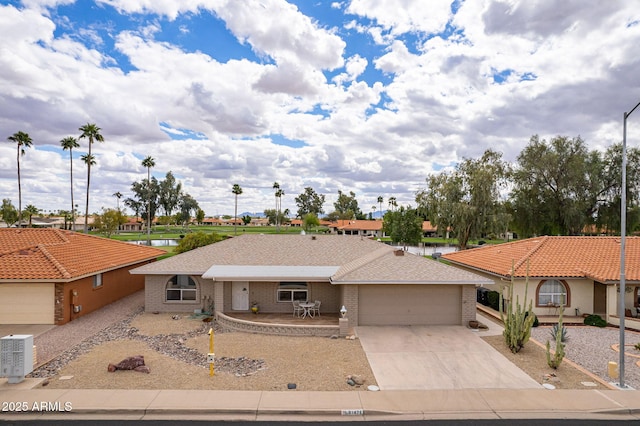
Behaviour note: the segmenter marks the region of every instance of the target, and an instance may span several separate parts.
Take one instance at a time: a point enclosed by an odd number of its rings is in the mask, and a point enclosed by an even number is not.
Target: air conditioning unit
[[[33,335],[11,335],[0,338],[0,377],[7,377],[10,384],[19,383],[23,381],[26,375],[33,371],[33,361],[34,357],[33,350]]]

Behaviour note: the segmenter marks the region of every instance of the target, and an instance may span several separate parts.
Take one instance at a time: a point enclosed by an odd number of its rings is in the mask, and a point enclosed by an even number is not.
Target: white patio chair
[[[317,315],[320,316],[320,311],[321,301],[317,300],[315,300],[313,308],[310,309],[314,317],[317,313]]]
[[[303,309],[300,305],[300,301],[299,300],[295,300],[291,303],[293,303],[293,316],[297,316],[299,317],[304,311],[304,307]]]

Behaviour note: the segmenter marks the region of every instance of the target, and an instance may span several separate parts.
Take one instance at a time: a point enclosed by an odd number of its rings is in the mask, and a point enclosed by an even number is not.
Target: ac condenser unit
[[[8,377],[8,383],[19,383],[23,381],[26,375],[33,371],[33,335],[10,335],[0,338],[0,377]]]

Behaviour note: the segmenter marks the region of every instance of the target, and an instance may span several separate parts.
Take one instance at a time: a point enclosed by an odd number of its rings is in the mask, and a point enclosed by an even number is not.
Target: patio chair
[[[299,300],[295,300],[291,303],[293,303],[293,316],[297,316],[299,317],[304,311],[304,307],[303,309],[300,305],[300,301]]]
[[[317,314],[319,317],[320,315],[320,311],[321,301],[317,300],[315,300],[313,308],[311,308],[312,315],[314,316]]]

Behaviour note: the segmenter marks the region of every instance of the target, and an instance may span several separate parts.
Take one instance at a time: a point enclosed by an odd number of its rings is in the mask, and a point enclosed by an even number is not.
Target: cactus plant
[[[551,341],[547,340],[546,347],[546,357],[549,367],[556,369],[560,366],[565,354],[564,349],[564,334],[566,333],[566,329],[562,323],[563,319],[563,315],[564,307],[561,308],[557,326],[554,327],[555,331],[555,341],[556,345],[555,350],[553,356],[551,355],[550,348],[550,342]]]
[[[514,267],[512,262],[511,282],[508,286],[509,291],[507,300],[506,311],[503,307],[503,297],[500,297],[500,314],[504,327],[503,335],[506,343],[510,350],[514,353],[520,351],[529,340],[531,333],[531,329],[536,318],[532,310],[532,301],[529,301],[528,309],[524,309],[521,305],[517,296],[514,304],[513,294],[514,282]],[[526,307],[529,279],[529,265],[527,262],[527,269],[525,285],[524,302]]]

